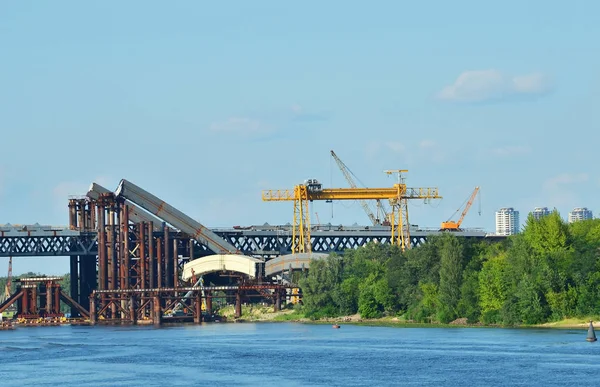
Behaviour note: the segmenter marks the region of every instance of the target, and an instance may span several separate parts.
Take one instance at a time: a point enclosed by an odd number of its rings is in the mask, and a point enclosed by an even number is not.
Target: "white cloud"
[[[431,148],[436,147],[437,143],[431,140],[423,140],[419,143],[419,147],[423,149]]]
[[[564,190],[565,188],[560,186],[587,182],[589,178],[588,174],[584,173],[571,174],[569,173],[564,173],[555,176],[548,179],[544,182],[543,186],[545,190],[558,190],[556,189]]]
[[[478,102],[499,99],[517,95],[531,95],[540,94],[548,91],[550,87],[550,83],[547,77],[540,73],[534,73],[514,76],[508,75],[494,69],[482,70],[466,71],[459,75],[454,83],[445,87],[437,94],[437,98],[443,100],[459,102]]]
[[[389,149],[397,153],[404,152],[406,148],[405,147],[402,143],[398,142],[390,141],[392,142],[387,142],[386,145]]]
[[[231,117],[223,121],[217,122],[213,122],[210,126],[210,130],[215,132],[230,133],[241,133],[248,134],[261,133],[269,130],[269,126],[264,124],[260,121],[250,118],[246,117]]]
[[[492,154],[499,156],[510,156],[526,154],[531,152],[531,148],[528,146],[522,146],[516,145],[518,146],[511,146],[499,147],[492,150]]]

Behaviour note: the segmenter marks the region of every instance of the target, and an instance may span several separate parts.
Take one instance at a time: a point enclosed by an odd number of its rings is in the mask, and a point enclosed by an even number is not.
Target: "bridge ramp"
[[[189,235],[204,245],[217,254],[239,254],[240,252],[231,244],[220,237],[212,231],[193,219],[157,197],[128,181],[123,179],[120,183],[115,194],[129,200],[152,214],[162,219],[176,228]]]
[[[125,203],[128,207],[129,214],[129,218],[133,223],[148,222],[153,222],[153,227],[154,231],[162,231],[162,226],[163,221],[156,217],[143,210],[137,206],[129,200],[125,199]],[[92,183],[88,191],[87,197],[96,201],[100,196],[102,194],[112,193],[113,192],[100,185],[96,183]]]

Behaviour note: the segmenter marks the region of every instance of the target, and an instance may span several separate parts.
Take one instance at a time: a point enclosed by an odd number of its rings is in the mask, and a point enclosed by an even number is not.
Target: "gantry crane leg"
[[[297,186],[296,189],[294,204],[294,222],[292,232],[292,253],[299,253],[310,252],[310,227],[309,204],[306,186]]]

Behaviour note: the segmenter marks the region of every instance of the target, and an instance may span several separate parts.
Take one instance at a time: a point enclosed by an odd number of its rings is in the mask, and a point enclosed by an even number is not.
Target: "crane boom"
[[[349,168],[342,162],[332,149],[330,152],[332,157],[333,157],[348,183],[352,188],[357,188],[357,187],[350,173]],[[366,201],[361,199],[359,200],[360,204],[367,215],[371,221],[373,225],[377,225],[381,224],[380,220],[374,215],[371,209]],[[382,208],[385,217],[387,220],[387,214]]]
[[[10,298],[11,296],[12,291],[11,287],[12,283],[12,257],[13,256],[9,257],[8,271],[7,280],[5,287],[5,295],[6,299]]]
[[[449,220],[445,222],[442,222],[441,229],[443,231],[455,231],[459,230],[462,223],[469,210],[473,203],[479,191],[479,187],[477,185],[469,198],[467,203],[458,221],[456,222]]]

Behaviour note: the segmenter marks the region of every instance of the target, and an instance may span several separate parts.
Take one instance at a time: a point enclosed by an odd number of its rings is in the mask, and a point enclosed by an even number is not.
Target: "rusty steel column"
[[[156,251],[157,255],[156,259],[157,263],[157,287],[159,288],[163,287],[163,283],[162,276],[163,278],[162,251],[162,243],[161,238],[157,238],[156,241]]]
[[[196,294],[195,302],[195,306],[194,323],[199,324],[202,322],[202,307],[201,309],[202,304],[201,293],[198,291]]]
[[[24,293],[22,297],[22,300],[20,314],[28,314],[29,312],[29,307],[28,302],[30,298],[29,293],[29,289],[25,288],[23,288]]]
[[[206,306],[206,311],[208,315],[212,315],[212,292],[210,291],[206,291],[206,300],[205,298]]]
[[[279,312],[281,309],[282,294],[280,289],[276,289],[276,298],[275,302],[274,309],[275,312]]]
[[[98,238],[98,290],[106,290],[106,252],[105,254],[106,248],[105,221],[105,210],[103,204],[99,204],[97,207],[98,217],[98,224],[97,228]]]
[[[173,287],[172,275],[173,271],[171,267],[172,262],[170,258],[170,247],[169,230],[166,225],[164,228],[164,249],[163,256],[164,254],[165,272],[164,270],[165,278],[165,282],[164,280],[165,287]]]
[[[70,256],[70,288],[69,290],[71,298],[72,298],[81,304],[79,286],[79,271],[82,270],[78,268],[78,256]],[[77,230],[77,202],[73,199],[71,199],[68,206],[69,210],[69,228],[72,230]],[[77,309],[71,306],[71,316],[75,317],[78,313]]]
[[[77,209],[76,202],[74,199],[70,199],[69,202],[68,206],[69,212],[69,228],[72,230],[77,230]]]
[[[133,292],[131,295],[129,306],[129,317],[132,323],[135,324],[137,323],[137,319],[136,308],[135,303],[136,305],[136,296]]]
[[[155,271],[156,264],[155,260],[154,253],[153,222],[149,222],[148,225],[148,261],[149,283],[149,287],[154,289],[155,285],[156,269]]]
[[[32,289],[31,287],[31,300],[30,304],[31,314],[38,314],[39,312],[38,308],[37,291],[37,287],[33,287]]]
[[[92,202],[88,204],[89,208],[88,207],[89,214],[89,218],[90,220],[88,226],[87,224],[87,229],[90,230],[94,230],[96,226],[96,206],[95,202]]]
[[[51,314],[53,309],[52,305],[53,301],[52,292],[52,282],[47,280],[46,285],[46,305],[45,310],[47,315]]]
[[[123,233],[122,237],[123,241],[124,257],[124,267],[123,272],[124,282],[123,289],[129,289],[131,280],[130,279],[131,264],[130,259],[129,236],[129,207],[130,206],[126,205],[123,214]]]
[[[57,282],[54,286],[53,290],[54,294],[54,305],[56,315],[61,313],[60,302],[60,286]]]
[[[140,289],[146,289],[146,260],[145,237],[145,222],[138,223],[139,229],[139,239],[138,243],[139,247],[139,259],[140,277],[138,285]]]
[[[241,318],[242,314],[241,295],[241,294],[239,290],[236,292],[235,311],[235,318]]]
[[[115,270],[116,266],[115,253],[115,244],[114,221],[114,203],[110,203],[108,207],[108,229],[107,240],[108,270],[109,275],[108,278],[108,289],[112,290],[116,289],[116,285]]]
[[[177,288],[179,286],[178,269],[178,241],[177,239],[173,239],[173,287]],[[177,293],[175,295],[177,298]]]
[[[85,201],[79,200],[76,202],[77,207],[76,211],[77,217],[75,224],[76,222],[77,229],[81,230],[82,231],[84,230],[85,222],[84,223],[85,215]]]
[[[154,295],[153,300],[153,322],[155,326],[160,326],[162,322],[162,318],[161,305],[160,297],[158,295]]]
[[[92,325],[96,325],[97,321],[96,301],[95,296],[91,295],[89,299],[90,309],[89,308],[90,314],[90,324]]]

